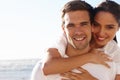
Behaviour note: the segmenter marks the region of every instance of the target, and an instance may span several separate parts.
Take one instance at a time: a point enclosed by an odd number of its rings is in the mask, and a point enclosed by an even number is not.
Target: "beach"
[[[0,80],[30,80],[31,73],[33,69],[33,68],[37,62],[38,61],[41,59],[23,59],[21,60],[0,60]]]

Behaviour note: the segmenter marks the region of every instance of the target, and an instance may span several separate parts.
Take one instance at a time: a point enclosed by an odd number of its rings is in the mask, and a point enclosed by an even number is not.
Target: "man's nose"
[[[82,31],[81,27],[76,27],[75,32],[75,34],[81,34],[82,32]]]

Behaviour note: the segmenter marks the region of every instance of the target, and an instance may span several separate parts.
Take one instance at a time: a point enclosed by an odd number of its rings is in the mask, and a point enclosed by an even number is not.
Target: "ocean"
[[[0,60],[0,80],[30,80],[31,73],[33,69],[33,68],[37,62],[38,61],[41,59],[23,59],[21,60]]]

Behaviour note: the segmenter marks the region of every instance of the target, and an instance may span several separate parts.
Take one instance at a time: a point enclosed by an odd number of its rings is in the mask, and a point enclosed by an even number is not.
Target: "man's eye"
[[[88,24],[89,23],[84,22],[86,23],[82,23],[79,25],[84,26]]]

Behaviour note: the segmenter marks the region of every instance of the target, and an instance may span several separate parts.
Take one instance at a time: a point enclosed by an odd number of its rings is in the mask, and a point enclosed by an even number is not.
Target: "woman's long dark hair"
[[[113,40],[116,42],[118,42],[116,36],[115,36]]]

